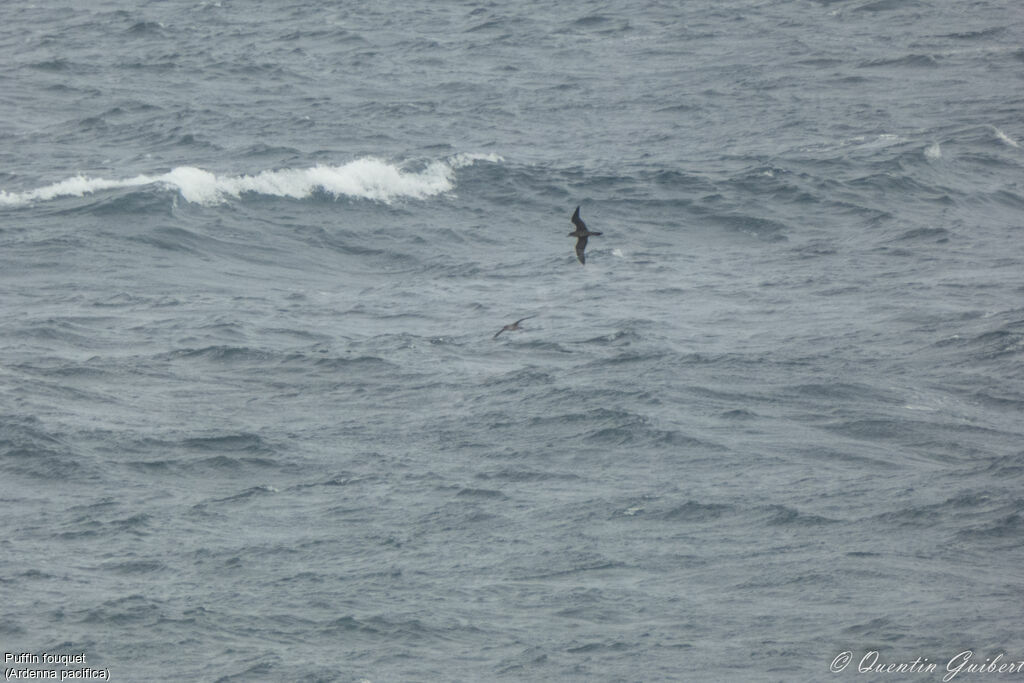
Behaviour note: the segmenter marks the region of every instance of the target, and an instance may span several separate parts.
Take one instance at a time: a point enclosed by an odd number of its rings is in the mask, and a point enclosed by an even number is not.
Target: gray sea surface
[[[959,681],[1020,680],[1024,663],[1024,12],[1018,2],[883,0],[589,0],[578,3],[110,1],[5,3],[0,9],[0,638],[8,672],[73,670],[114,681],[706,681],[939,680],[960,663]],[[576,261],[569,218],[576,206],[592,231],[585,266]],[[1016,673],[970,671],[983,663],[1021,665]],[[42,655],[84,655],[77,663]]]

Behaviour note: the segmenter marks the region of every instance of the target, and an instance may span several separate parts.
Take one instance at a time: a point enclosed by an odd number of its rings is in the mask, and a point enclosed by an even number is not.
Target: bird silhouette
[[[567,236],[577,237],[577,242],[575,246],[575,252],[580,263],[585,265],[585,250],[589,236],[599,236],[603,233],[589,231],[579,215],[580,207],[578,205],[571,219],[576,229]]]
[[[519,324],[525,320],[530,319],[537,316],[535,315],[531,315],[518,320],[513,323],[506,325],[494,335],[493,339],[497,339],[499,335],[506,331],[515,331],[520,330]]]

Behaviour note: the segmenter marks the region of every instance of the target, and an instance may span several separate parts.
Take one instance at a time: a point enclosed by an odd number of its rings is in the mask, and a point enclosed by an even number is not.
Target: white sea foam
[[[942,158],[941,148],[939,143],[934,143],[925,148],[924,153],[925,158],[933,161]]]
[[[1019,143],[1004,132],[998,128],[993,126],[993,129],[998,139],[1004,143],[1015,148],[1019,148]]]
[[[458,154],[443,161],[435,161],[418,171],[404,170],[402,166],[371,157],[362,158],[337,166],[318,165],[310,168],[269,170],[254,175],[222,176],[191,166],[178,167],[163,175],[140,175],[130,179],[92,178],[80,175],[43,187],[22,192],[7,192],[0,190],[0,205],[15,206],[62,197],[81,196],[110,189],[155,185],[163,185],[177,190],[186,201],[201,204],[215,204],[250,193],[297,199],[307,198],[320,191],[336,197],[362,198],[386,203],[398,198],[422,199],[452,191],[455,186],[455,171],[479,161],[500,162],[502,157],[492,154]]]
[[[99,178],[90,178],[79,175],[48,186],[23,192],[14,192],[10,193],[0,190],[0,205],[17,205],[29,203],[36,201],[47,201],[58,197],[73,196],[79,196],[109,189],[146,185],[152,183],[153,179],[147,176],[138,176],[132,179],[118,180],[111,180]]]

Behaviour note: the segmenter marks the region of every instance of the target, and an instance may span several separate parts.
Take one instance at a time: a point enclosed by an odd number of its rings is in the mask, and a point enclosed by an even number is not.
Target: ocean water
[[[1024,11],[1009,0],[640,1],[372,3],[107,0],[88,3],[5,3],[0,10],[0,633],[6,672],[70,670],[115,681],[704,681],[939,680],[957,665],[1024,662],[1024,147]],[[585,266],[575,261],[569,218],[577,204],[592,231]],[[1021,673],[963,669],[958,680],[1019,680]],[[521,329],[493,337],[504,325],[528,316]]]

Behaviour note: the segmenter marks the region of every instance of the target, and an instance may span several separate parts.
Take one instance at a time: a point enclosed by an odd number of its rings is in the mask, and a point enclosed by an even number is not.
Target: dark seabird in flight
[[[530,319],[537,316],[536,315],[532,315],[518,320],[513,323],[506,325],[494,335],[493,339],[497,339],[500,334],[506,331],[515,331],[520,330],[519,324],[525,320]]]
[[[603,234],[600,232],[589,232],[579,215],[580,208],[578,205],[570,221],[577,227],[574,232],[568,234],[572,237],[577,237],[577,242],[575,248],[576,254],[578,259],[581,264],[585,264],[585,250],[589,236],[598,236]]]

